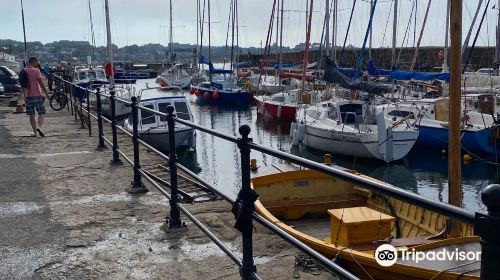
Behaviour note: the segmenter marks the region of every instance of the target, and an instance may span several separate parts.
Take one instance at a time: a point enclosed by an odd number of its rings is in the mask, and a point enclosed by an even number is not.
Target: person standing
[[[46,111],[44,104],[44,98],[42,95],[42,89],[48,99],[49,95],[42,80],[42,76],[40,71],[38,67],[38,61],[36,57],[31,57],[28,61],[28,66],[23,70],[26,71],[28,83],[27,88],[23,88],[23,92],[25,97],[25,105],[26,113],[29,117],[30,123],[33,130],[32,136],[36,137],[38,133],[42,137],[46,136],[42,130],[42,128]],[[35,110],[38,114],[38,121],[35,117]]]

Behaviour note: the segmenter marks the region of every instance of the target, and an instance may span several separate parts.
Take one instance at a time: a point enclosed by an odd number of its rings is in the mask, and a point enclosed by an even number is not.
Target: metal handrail
[[[337,169],[283,152],[252,143],[248,135],[250,131],[250,127],[240,126],[240,132],[242,138],[223,134],[212,129],[201,126],[179,118],[175,117],[173,107],[169,105],[167,114],[148,108],[139,105],[136,97],[133,97],[131,103],[133,118],[137,122],[139,109],[167,118],[169,131],[175,127],[176,122],[237,144],[241,152],[242,165],[242,189],[239,194],[248,199],[250,188],[249,167],[245,162],[249,157],[251,149],[281,159],[295,163],[307,168],[357,184],[364,188],[385,194],[464,222],[469,224],[473,224],[476,234],[480,235],[483,250],[481,266],[481,279],[496,279],[500,273],[500,265],[494,261],[496,257],[500,252],[500,241],[494,234],[500,230],[500,210],[495,204],[500,198],[500,185],[491,185],[482,193],[482,197],[488,209],[488,213],[471,213],[461,208],[425,198],[418,195],[375,180],[353,174],[344,170]],[[112,119],[113,141],[104,140],[113,146],[113,158],[112,163],[121,163],[119,155],[123,156],[134,168],[134,180],[141,176],[151,180],[138,166],[138,151],[136,147],[141,144],[170,162],[171,174],[171,196],[163,190],[161,192],[170,198],[171,217],[177,224],[181,223],[179,213],[187,211],[177,200],[177,167],[191,175],[201,183],[228,201],[234,203],[233,199],[224,194],[211,184],[178,163],[176,159],[173,133],[170,137],[171,149],[169,157],[137,138],[137,129],[133,133],[127,132],[127,136],[131,136],[134,144],[134,158],[133,162],[119,150],[116,140],[116,128],[125,131],[122,127],[116,125],[114,114],[115,101],[124,102],[114,97],[114,91],[111,91]],[[264,218],[252,211],[250,220],[255,220],[319,262],[322,266],[346,279],[358,279],[351,274]],[[241,230],[243,238],[243,260],[240,266],[243,279],[250,278],[258,279],[255,272],[251,242],[251,232],[245,232]],[[249,206],[248,200],[242,199],[243,207]],[[98,117],[102,118],[99,107],[98,110]],[[97,91],[95,96],[103,95]],[[249,248],[245,242],[251,243]],[[155,188],[157,184],[152,182]],[[100,134],[100,138],[104,136]]]

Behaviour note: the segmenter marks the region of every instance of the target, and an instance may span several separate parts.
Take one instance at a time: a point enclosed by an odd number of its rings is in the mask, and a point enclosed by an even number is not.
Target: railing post
[[[63,82],[65,90],[69,95],[68,101],[71,103],[71,106],[67,105],[69,106],[67,107],[71,107],[71,114],[74,115],[74,111],[73,104],[74,106],[73,99],[73,88],[68,81],[65,81]]]
[[[110,92],[110,96],[111,116],[112,140],[112,155],[113,157],[110,163],[112,165],[123,165],[123,161],[119,158],[118,147],[118,143],[116,125],[115,98],[115,92],[113,88]]]
[[[76,86],[74,84],[70,84],[72,97],[72,102],[74,113],[74,121],[77,122],[78,120],[78,112],[76,96]]]
[[[500,204],[498,203],[500,200],[500,185],[494,184],[486,187],[481,194],[481,198],[487,209],[487,214],[476,213],[476,222],[474,228],[475,234],[480,235],[481,253],[481,263],[480,280],[491,280],[498,279],[500,272],[500,245],[500,240],[498,237],[500,230]]]
[[[96,95],[96,107],[97,115],[98,135],[98,142],[97,151],[107,149],[105,145],[103,129],[102,110],[100,88],[97,88],[95,95]]]
[[[133,144],[134,162],[133,169],[134,173],[134,177],[130,187],[127,190],[127,192],[132,193],[144,193],[149,191],[144,185],[142,181],[140,172],[139,171],[141,167],[140,165],[139,150],[139,144],[138,121],[138,110],[137,97],[133,96],[131,99],[131,108],[133,131],[132,140]]]
[[[78,111],[80,112],[79,116],[81,124],[81,125],[80,129],[84,129],[85,127],[85,123],[83,111],[83,103],[82,98],[78,98],[78,100],[77,105],[79,106],[79,110]],[[75,87],[76,89],[76,86]]]
[[[252,279],[251,274],[257,271],[253,258],[253,246],[252,233],[253,229],[252,214],[254,210],[254,203],[258,196],[256,192],[250,188],[250,150],[248,143],[253,141],[248,136],[252,129],[247,125],[243,125],[239,127],[239,132],[242,136],[239,140],[238,146],[241,154],[241,166],[242,176],[241,180],[242,184],[241,189],[235,202],[232,210],[236,218],[235,227],[237,229],[242,233],[242,243],[243,253],[242,266],[240,269],[240,274],[243,279]]]
[[[170,217],[162,228],[166,231],[183,227],[185,227],[185,223],[181,220],[180,215],[180,211],[178,207],[178,196],[177,173],[177,168],[176,164],[177,160],[175,138],[175,131],[174,108],[171,104],[167,108],[168,115],[167,116],[168,131],[169,143],[169,158],[170,180],[171,195],[169,205],[170,203]]]
[[[86,101],[87,119],[87,123],[89,135],[90,138],[92,136],[91,121],[90,104],[90,92],[87,88],[86,90]]]

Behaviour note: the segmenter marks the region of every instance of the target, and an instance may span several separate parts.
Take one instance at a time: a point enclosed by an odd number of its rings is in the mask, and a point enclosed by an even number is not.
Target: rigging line
[[[233,9],[232,14],[233,12],[232,19],[232,29],[231,54],[231,66],[230,64],[231,70],[234,70],[233,67],[234,59],[233,61],[234,55],[234,39],[235,26],[235,22],[236,4],[236,0],[232,0],[233,7],[231,8]],[[230,79],[232,78],[233,72],[234,71],[232,71],[230,75]]]
[[[408,38],[408,42],[409,40],[409,36],[407,37],[411,24],[411,22],[415,6],[416,5],[412,5],[412,9],[410,15],[406,29],[401,45],[395,65],[396,69],[400,59],[400,57],[402,53],[403,48],[405,44],[406,39]],[[417,0],[413,0],[415,1]]]
[[[413,71],[415,67],[419,49],[423,35],[425,28],[428,15],[432,1],[433,0],[429,0],[428,3],[425,14],[424,18],[420,32],[417,44],[412,60],[411,64],[410,71]]]
[[[476,45],[477,40],[484,21],[485,15],[486,17],[487,12],[490,2],[490,0],[488,0],[479,24],[478,29],[475,35],[472,46],[471,50],[468,53],[468,55],[462,70],[462,74],[464,74],[468,66],[473,52]]]
[[[375,11],[377,3],[377,0],[374,0],[371,9],[369,21],[365,35],[362,48],[357,60],[356,66],[355,70],[356,69],[354,78],[356,79],[359,77],[360,73],[359,74],[360,70],[361,63],[364,57],[366,44],[369,36],[373,20],[373,18]]]
[[[302,76],[302,88],[300,94],[300,101],[302,101],[302,97],[304,93],[305,83],[305,79],[306,71],[308,63],[308,56],[310,39],[311,27],[313,8],[313,0],[310,0],[310,4],[308,21],[307,26],[306,38],[304,54],[304,62]]]
[[[261,49],[260,62],[259,73],[258,86],[260,86],[262,80],[262,76],[264,64],[266,60],[265,53],[264,49]],[[276,3],[277,0],[274,0],[268,28],[268,33],[266,37],[266,43],[265,47],[267,48],[268,43],[270,35],[272,28],[274,14]]]
[[[350,15],[349,21],[346,33],[341,51],[339,59],[339,68],[341,65],[342,59],[344,54],[346,42],[347,40],[351,25],[354,11],[357,0],[354,0]]]
[[[225,69],[226,59],[228,43],[229,33],[229,29],[231,22],[232,17],[233,1],[235,0],[231,0],[230,2],[230,6],[228,20],[227,27],[225,44],[224,53],[223,65],[223,69]],[[233,25],[234,27],[234,24]]]
[[[388,15],[384,30],[383,38],[382,40],[381,47],[383,47],[385,41],[387,28],[388,26],[388,22],[389,24],[391,14],[393,7],[393,3],[391,3],[390,9]]]

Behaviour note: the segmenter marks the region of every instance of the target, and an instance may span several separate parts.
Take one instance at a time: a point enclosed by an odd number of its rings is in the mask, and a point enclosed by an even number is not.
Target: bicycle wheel
[[[64,109],[68,102],[68,101],[67,97],[63,94],[59,93],[54,93],[50,98],[50,106],[53,110],[58,111]]]

